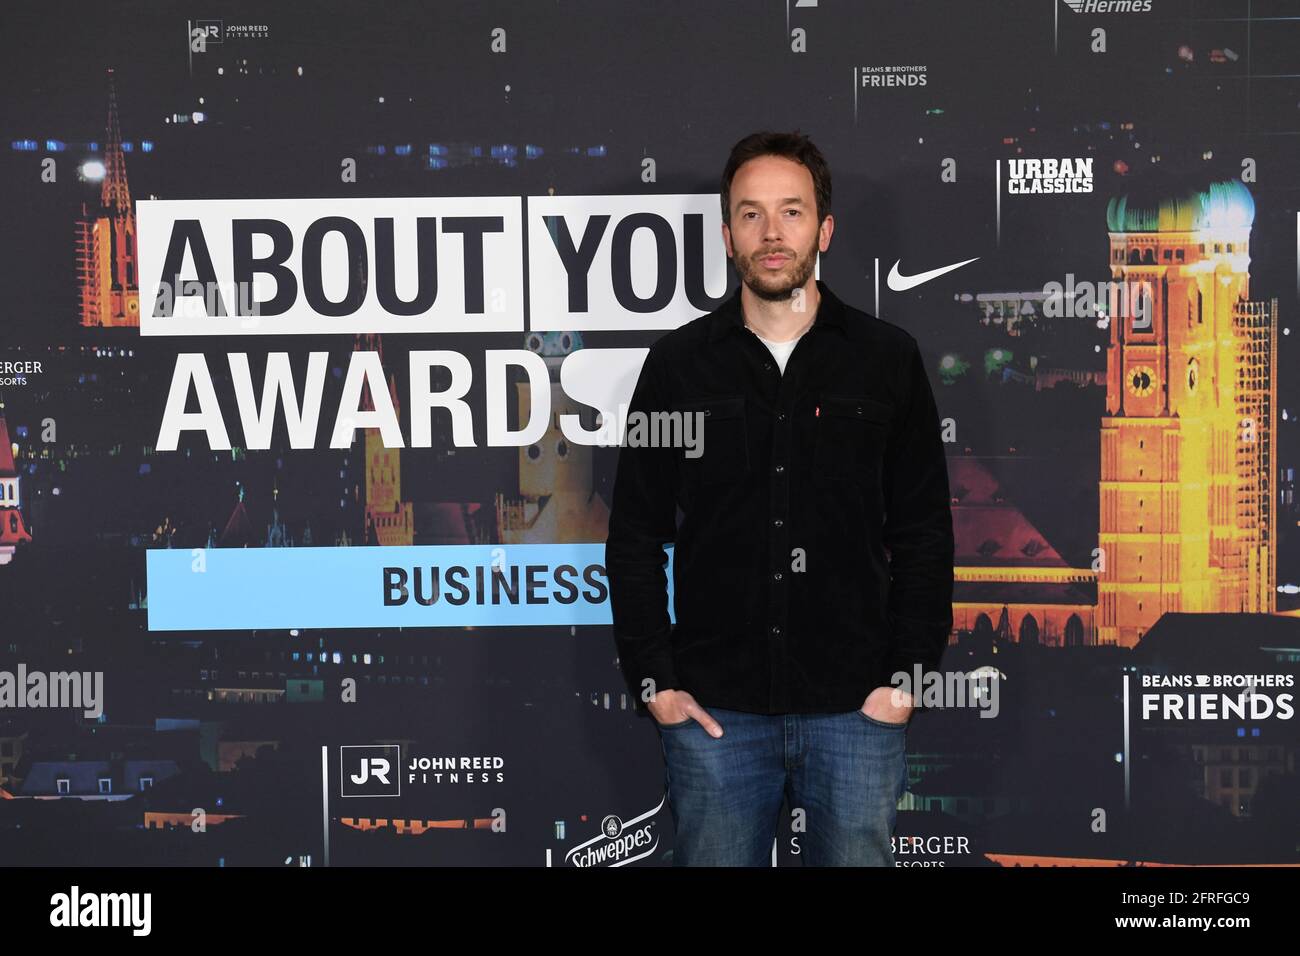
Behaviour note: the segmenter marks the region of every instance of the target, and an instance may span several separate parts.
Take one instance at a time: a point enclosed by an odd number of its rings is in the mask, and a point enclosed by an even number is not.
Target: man
[[[628,411],[681,427],[682,446],[701,423],[702,449],[629,441],[620,451],[606,551],[615,638],[628,689],[649,706],[663,745],[677,865],[769,865],[783,796],[803,815],[800,853],[806,865],[892,865],[891,836],[906,780],[905,736],[916,702],[889,681],[894,673],[936,670],[952,624],[953,535],[947,474],[936,408],[916,341],[908,332],[843,304],[813,273],[817,255],[828,250],[833,230],[830,172],[818,149],[799,132],[752,134],[734,146],[722,179],[723,241],[742,283],[720,308],[662,336],[648,352]],[[665,543],[673,542],[675,625],[667,614]]]

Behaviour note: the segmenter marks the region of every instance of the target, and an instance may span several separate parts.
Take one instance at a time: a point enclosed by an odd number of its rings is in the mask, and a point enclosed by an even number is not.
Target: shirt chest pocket
[[[814,470],[818,477],[840,480],[866,481],[879,473],[893,412],[893,405],[863,396],[823,394],[819,399],[813,460]]]
[[[709,484],[738,480],[749,474],[750,466],[744,396],[723,396],[705,400],[673,404],[672,411],[681,415],[680,433],[692,443],[681,449],[683,466],[687,474],[695,475],[702,484]]]

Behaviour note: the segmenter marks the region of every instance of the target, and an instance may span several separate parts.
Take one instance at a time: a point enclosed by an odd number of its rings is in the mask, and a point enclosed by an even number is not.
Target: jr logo
[[[361,761],[361,770],[359,774],[353,774],[351,778],[352,782],[359,785],[364,784],[372,775],[386,785],[390,784],[388,777],[391,762],[383,758],[366,758]]]
[[[371,745],[349,746],[340,746],[340,788],[342,797],[383,797],[400,795],[400,775],[393,770],[401,764],[400,748],[396,745]]]

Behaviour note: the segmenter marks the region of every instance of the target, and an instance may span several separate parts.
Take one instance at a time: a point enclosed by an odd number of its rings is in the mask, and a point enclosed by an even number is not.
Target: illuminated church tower
[[[412,545],[414,536],[413,504],[401,498],[401,447],[385,447],[379,428],[366,428],[364,433],[365,477],[365,524],[363,542],[367,544],[390,545]],[[382,342],[378,334],[358,335],[356,350],[377,352],[382,366],[383,361]],[[374,404],[368,380],[364,383],[360,411],[374,411]],[[395,413],[400,419],[400,409],[395,378],[390,376],[388,384],[390,396]]]
[[[109,103],[103,155],[104,173],[98,210],[92,210],[82,203],[82,216],[77,225],[77,261],[82,326],[139,327],[139,297],[137,267],[136,222],[128,184],[118,116],[113,71],[109,69]]]
[[[1098,642],[1132,647],[1165,612],[1275,612],[1274,436],[1277,303],[1249,302],[1249,238],[1254,216],[1254,201],[1242,182],[1227,179],[1200,189],[1112,197],[1107,206],[1111,277],[1118,294],[1111,296],[1106,412],[1101,421],[1100,542],[1105,562],[1098,576]]]

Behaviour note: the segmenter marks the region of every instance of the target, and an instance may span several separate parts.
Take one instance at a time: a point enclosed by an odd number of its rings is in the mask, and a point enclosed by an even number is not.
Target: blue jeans
[[[792,812],[804,811],[793,823],[805,866],[894,866],[891,842],[899,801],[906,787],[906,723],[882,723],[858,710],[845,713],[765,715],[705,707],[723,728],[723,737],[714,739],[692,718],[683,723],[658,726],[665,759],[667,792],[675,829],[674,866],[770,866],[783,798],[788,795]]]

